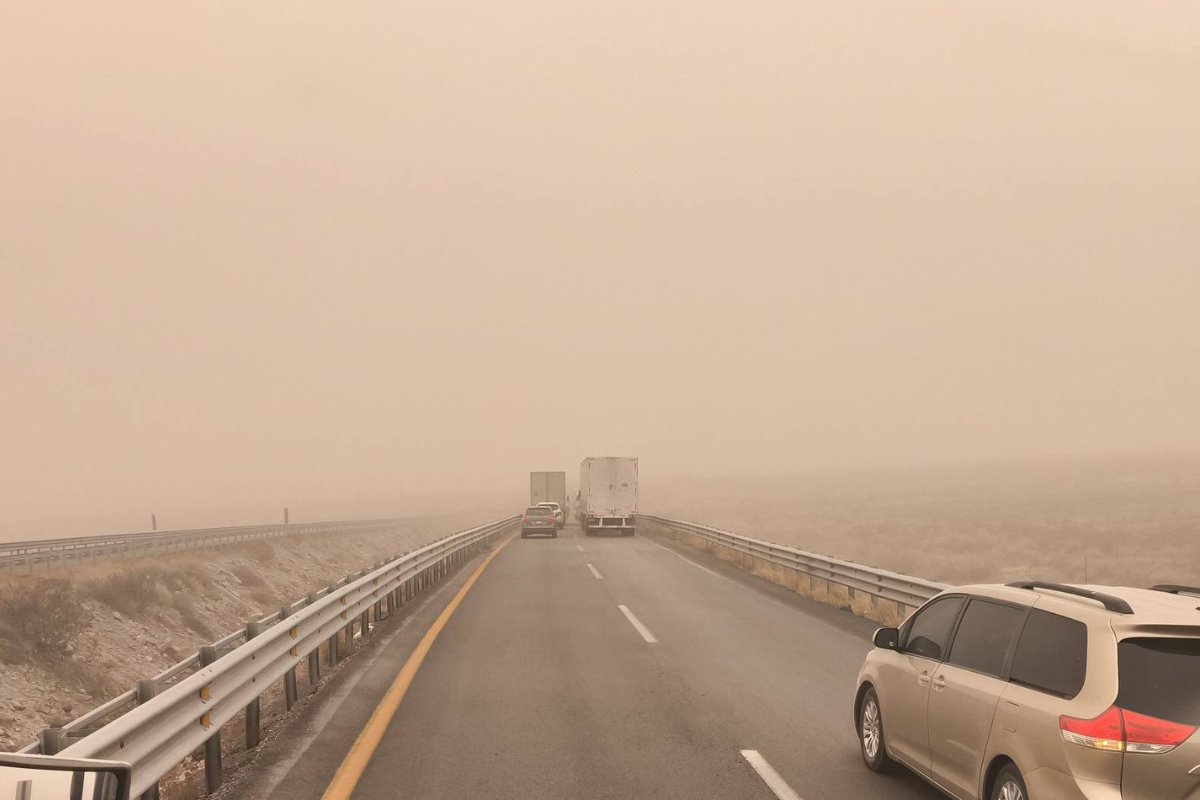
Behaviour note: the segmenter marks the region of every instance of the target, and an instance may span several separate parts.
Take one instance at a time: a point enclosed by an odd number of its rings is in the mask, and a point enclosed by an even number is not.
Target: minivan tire
[[[874,772],[881,773],[890,770],[894,763],[887,753],[882,714],[877,694],[873,688],[868,687],[860,703],[857,728],[861,754],[867,767]]]
[[[994,781],[989,800],[1030,800],[1029,793],[1019,771],[1011,763],[1001,769]]]

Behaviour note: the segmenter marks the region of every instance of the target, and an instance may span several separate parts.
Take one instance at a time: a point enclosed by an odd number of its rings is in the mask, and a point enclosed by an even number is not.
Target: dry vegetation
[[[645,488],[645,510],[711,525],[816,552],[945,582],[1002,581],[1024,578],[1095,583],[1136,586],[1170,582],[1200,585],[1200,456],[1043,462],[745,479],[681,481]]]
[[[137,562],[114,562],[63,574],[4,579],[0,584],[0,752],[35,740],[41,728],[63,723],[170,666],[198,648],[349,573],[388,556],[407,551],[450,532],[482,521],[477,510],[469,517],[457,516],[403,524],[393,533],[348,538],[333,536],[257,542],[212,553],[186,553]]]

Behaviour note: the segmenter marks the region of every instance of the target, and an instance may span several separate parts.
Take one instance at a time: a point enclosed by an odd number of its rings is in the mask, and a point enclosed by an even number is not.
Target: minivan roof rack
[[[1020,581],[1006,584],[1010,587],[1031,590],[1039,589],[1068,594],[1093,600],[1101,603],[1106,610],[1122,614],[1133,614],[1134,612],[1128,602],[1115,596],[1096,591],[1063,584],[1039,581]]]
[[[1187,594],[1200,596],[1200,588],[1196,587],[1191,587],[1179,585],[1161,584],[1149,587],[1151,591],[1156,591],[1174,594]]]

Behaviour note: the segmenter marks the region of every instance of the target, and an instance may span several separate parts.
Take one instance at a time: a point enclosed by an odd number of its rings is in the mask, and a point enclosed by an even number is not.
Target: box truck
[[[566,472],[530,472],[530,506],[545,502],[557,502],[565,515],[568,508],[568,501],[566,487]]]
[[[587,535],[608,531],[618,532],[622,535],[631,536],[635,534],[638,496],[638,459],[625,457],[591,457],[583,460],[580,467],[580,485],[577,515]]]

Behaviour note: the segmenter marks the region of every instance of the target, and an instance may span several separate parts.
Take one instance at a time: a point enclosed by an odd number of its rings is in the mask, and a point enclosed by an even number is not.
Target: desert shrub
[[[178,612],[184,625],[205,639],[210,640],[215,638],[214,632],[200,617],[197,612],[197,605],[194,595],[184,592],[177,592],[173,595],[172,602],[174,607]]]
[[[79,690],[93,698],[108,698],[116,693],[116,685],[107,669],[90,659],[79,660],[72,658],[60,661],[54,664],[51,670],[58,679],[69,686]]]
[[[257,569],[250,565],[235,565],[231,570],[234,575],[245,585],[249,587],[264,587],[268,585]]]
[[[33,654],[56,657],[65,655],[80,632],[87,628],[90,616],[86,608],[80,601],[70,582],[59,579],[48,579],[29,584],[18,584],[0,589],[0,657],[12,662],[24,660]]]
[[[240,548],[245,554],[255,561],[265,564],[271,563],[274,559],[276,552],[274,547],[269,541],[261,540],[256,540],[244,544]]]
[[[271,611],[277,610],[280,605],[279,598],[270,587],[265,586],[253,588],[250,593],[250,599],[253,600],[264,613]]]
[[[153,567],[137,567],[118,572],[93,584],[90,589],[91,596],[113,609],[126,615],[133,616],[145,610],[157,597],[157,587],[160,577],[160,569]]]

